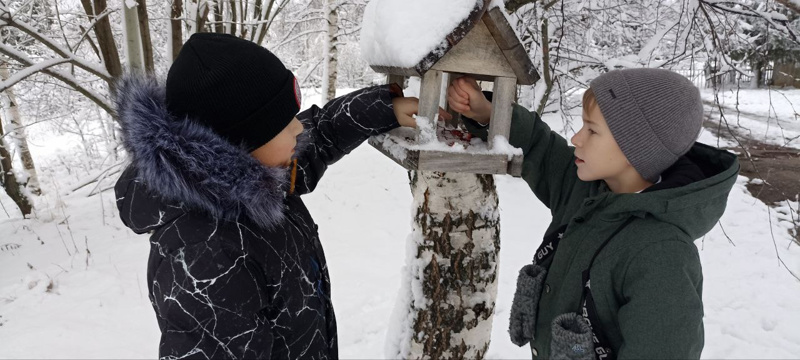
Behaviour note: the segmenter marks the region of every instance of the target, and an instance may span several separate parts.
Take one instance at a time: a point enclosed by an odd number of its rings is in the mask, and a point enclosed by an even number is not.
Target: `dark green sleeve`
[[[510,136],[509,141],[511,145],[522,149],[524,156],[522,177],[528,184],[538,198],[553,211],[566,202],[568,194],[572,193],[573,188],[578,181],[573,148],[568,145],[566,139],[557,133],[552,131],[547,124],[543,122],[537,114],[515,104],[513,109]],[[470,132],[486,140],[488,133],[488,126],[482,127],[472,119],[464,119],[465,125]]]
[[[650,358],[673,359],[696,359],[700,357],[704,342],[702,291],[702,271],[696,247],[690,243],[675,240],[656,243],[647,247],[634,257],[627,269],[622,285],[622,292],[625,303],[619,308],[618,319],[623,342],[619,351],[618,359],[639,359]]]

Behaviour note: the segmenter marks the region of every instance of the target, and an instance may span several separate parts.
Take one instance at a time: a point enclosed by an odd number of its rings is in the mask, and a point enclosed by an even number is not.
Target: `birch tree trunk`
[[[397,302],[387,343],[387,357],[409,359],[482,359],[489,346],[497,288],[499,243],[500,239],[498,200],[493,176],[489,175],[411,171],[411,184],[415,213],[412,233],[409,240],[404,282]]]
[[[129,70],[133,70],[144,71],[144,59],[142,53],[142,47],[139,24],[138,15],[137,4],[126,1],[123,4],[123,17],[125,29],[125,46],[126,62]],[[128,4],[134,5],[129,8]]]
[[[322,99],[323,103],[335,98],[336,86],[336,82],[338,71],[338,50],[337,46],[338,38],[338,12],[336,0],[325,0],[325,10],[327,13],[327,36],[326,47],[324,53],[325,64],[323,72],[322,87]]]
[[[0,94],[0,108],[6,110],[5,114],[8,119],[8,131],[9,135],[4,138],[8,141],[10,139],[15,145],[19,151],[20,159],[28,178],[24,180],[30,192],[36,195],[41,195],[41,189],[37,173],[34,162],[29,150],[25,128],[22,123],[22,121],[17,104],[17,100],[12,87],[7,89]],[[10,76],[7,63],[0,61],[0,80],[6,81]]]
[[[23,186],[25,185],[19,183],[13,171],[12,164],[12,159],[5,142],[7,137],[3,136],[4,134],[2,123],[2,119],[0,119],[0,183],[8,195],[16,204],[25,218],[32,213],[32,205],[31,203],[23,191]]]

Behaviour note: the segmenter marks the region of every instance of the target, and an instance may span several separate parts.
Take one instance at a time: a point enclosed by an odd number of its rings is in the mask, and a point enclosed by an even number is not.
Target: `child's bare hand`
[[[447,95],[447,99],[450,107],[454,110],[483,124],[487,124],[490,120],[492,108],[491,102],[486,99],[475,79],[467,76],[463,76],[453,81],[448,88]]]
[[[418,112],[419,103],[419,99],[414,97],[397,97],[392,100],[395,115],[401,126],[416,128],[416,121],[414,117]],[[443,109],[439,107],[439,118],[446,120],[451,120],[452,116]]]

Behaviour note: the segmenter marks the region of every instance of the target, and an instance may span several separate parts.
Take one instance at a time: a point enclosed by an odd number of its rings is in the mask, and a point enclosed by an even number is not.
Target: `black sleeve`
[[[333,164],[354,149],[371,136],[380,134],[400,126],[394,114],[392,99],[399,95],[390,84],[362,89],[330,101],[322,108],[314,106],[296,116],[303,123],[305,130],[298,142],[308,142],[300,147],[295,185],[295,193],[299,195],[313,191],[329,165]]]
[[[152,275],[151,299],[155,308],[162,333],[159,350],[159,358],[237,359],[248,358],[268,359],[272,351],[273,339],[271,324],[262,310],[268,306],[262,274],[240,251],[215,241],[210,241],[184,247],[164,258]]]

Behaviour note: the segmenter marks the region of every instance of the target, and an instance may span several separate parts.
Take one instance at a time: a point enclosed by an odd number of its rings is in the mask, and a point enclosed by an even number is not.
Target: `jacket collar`
[[[188,210],[202,211],[217,219],[233,221],[244,215],[261,227],[268,228],[282,221],[285,195],[288,185],[288,170],[284,168],[265,167],[242,148],[234,146],[208,128],[189,118],[179,119],[172,116],[167,110],[165,102],[165,89],[152,77],[128,75],[122,78],[118,84],[116,103],[122,135],[122,143],[128,154],[132,167],[136,169],[136,180],[144,184],[149,192],[168,203],[177,204]],[[301,145],[309,141],[299,141],[298,153],[302,152]]]

